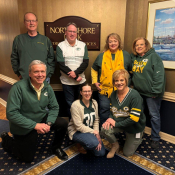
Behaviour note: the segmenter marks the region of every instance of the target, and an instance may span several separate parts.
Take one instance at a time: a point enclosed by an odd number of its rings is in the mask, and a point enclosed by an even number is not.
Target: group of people
[[[147,39],[140,37],[133,41],[133,54],[130,55],[127,51],[123,50],[120,36],[116,33],[112,33],[107,36],[104,52],[99,54],[92,66],[91,70],[92,84],[95,85],[98,92],[99,107],[96,100],[92,99],[92,86],[87,83],[84,72],[88,65],[89,60],[87,47],[85,43],[77,40],[77,27],[75,23],[69,23],[66,28],[65,34],[66,38],[63,42],[59,43],[56,49],[56,59],[59,65],[61,74],[60,78],[67,103],[67,109],[70,121],[69,122],[58,116],[59,110],[59,106],[53,91],[49,83],[55,67],[54,53],[51,41],[47,37],[40,34],[37,30],[38,21],[37,16],[33,13],[29,12],[24,15],[24,23],[27,29],[27,33],[18,35],[14,40],[12,49],[11,60],[13,70],[21,80],[13,85],[10,91],[7,102],[7,116],[10,126],[10,131],[14,137],[10,137],[7,132],[1,133],[2,142],[2,146],[5,151],[12,153],[21,160],[27,162],[31,162],[34,158],[36,150],[37,140],[38,134],[46,134],[51,130],[55,130],[55,136],[51,148],[53,153],[59,158],[63,160],[67,160],[68,156],[61,147],[65,135],[67,131],[70,139],[78,143],[80,152],[87,153],[88,151],[97,156],[105,156],[105,148],[101,139],[101,136],[105,137],[112,145],[111,150],[107,153],[107,158],[112,158],[119,149],[119,144],[115,134],[119,132],[125,132],[126,136],[126,140],[123,149],[124,156],[132,156],[142,141],[142,137],[146,122],[146,118],[144,114],[144,106],[147,104],[151,120],[151,125],[152,129],[151,136],[151,148],[158,148],[160,138],[159,134],[160,128],[160,107],[165,88],[165,78],[164,67],[161,59],[150,45]],[[131,83],[134,88],[129,88]]]

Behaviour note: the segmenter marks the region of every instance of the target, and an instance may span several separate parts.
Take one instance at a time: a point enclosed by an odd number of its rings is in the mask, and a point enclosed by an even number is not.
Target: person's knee
[[[84,142],[85,147],[90,150],[91,150],[95,149],[98,145],[99,143],[97,139],[92,139],[87,142]]]

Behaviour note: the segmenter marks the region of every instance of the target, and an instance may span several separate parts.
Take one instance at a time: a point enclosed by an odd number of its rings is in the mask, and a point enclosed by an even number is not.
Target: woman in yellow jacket
[[[117,89],[113,85],[112,80],[112,76],[115,71],[120,69],[124,69],[124,68],[128,71],[130,71],[131,67],[131,59],[129,53],[124,50],[122,50],[121,39],[119,35],[115,33],[112,33],[107,36],[105,47],[105,52],[99,54],[92,66],[91,71],[92,80],[92,84],[96,84],[95,85],[99,93],[99,110],[100,122],[100,126],[107,120],[110,114],[110,96],[113,91]]]

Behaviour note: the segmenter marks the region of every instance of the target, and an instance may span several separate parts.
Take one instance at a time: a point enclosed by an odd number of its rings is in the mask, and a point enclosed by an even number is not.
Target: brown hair
[[[135,39],[133,43],[132,50],[134,55],[138,55],[137,54],[135,47],[137,41],[140,40],[144,40],[145,41],[146,51],[146,52],[151,49],[151,46],[149,42],[146,38],[142,37],[139,37]]]
[[[120,76],[123,76],[125,78],[126,84],[128,87],[129,73],[124,69],[118,69],[120,70],[116,70],[113,74],[112,78],[113,82],[113,86],[114,84],[114,80]]]
[[[66,26],[66,31],[67,29],[67,28],[71,25],[75,26],[77,29],[77,25],[73,22],[69,22]]]
[[[117,33],[112,33],[108,35],[106,39],[106,43],[104,47],[104,48],[106,52],[109,48],[109,37],[112,37],[116,39],[117,41],[118,39],[119,44],[118,49],[122,50],[121,38],[120,37]]]
[[[80,85],[80,91],[82,92],[84,86],[90,86],[91,88],[91,92],[92,90],[92,84],[90,84],[86,82]],[[92,94],[90,100],[91,100],[93,105],[94,105],[95,110],[96,109],[95,105],[92,100],[93,96],[92,98]],[[80,94],[79,99],[82,100],[82,96],[80,92]]]

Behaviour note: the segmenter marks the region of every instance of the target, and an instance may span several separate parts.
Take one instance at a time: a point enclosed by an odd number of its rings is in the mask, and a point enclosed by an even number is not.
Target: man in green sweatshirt
[[[6,114],[9,121],[10,128],[10,132],[13,134],[13,138],[9,136],[7,132],[1,133],[2,143],[3,150],[12,153],[21,160],[27,162],[31,162],[35,155],[37,143],[38,134],[46,134],[51,130],[55,130],[55,135],[52,146],[52,150],[55,155],[59,158],[63,160],[67,160],[68,158],[67,154],[60,148],[67,130],[67,122],[62,118],[58,117],[59,107],[53,90],[49,84],[45,81],[47,68],[45,63],[44,63],[39,60],[33,60],[29,66],[29,77],[31,78],[21,80],[14,84],[10,91],[7,102],[7,107]],[[49,111],[46,110],[46,106],[48,107]]]
[[[55,67],[54,52],[52,45],[52,44],[49,38],[43,35],[39,34],[39,32],[37,32],[38,21],[37,16],[33,13],[29,12],[24,15],[24,24],[27,30],[27,33],[21,34],[15,37],[12,48],[11,59],[12,69],[13,67],[14,72],[20,79],[29,77],[28,72],[28,67],[30,63],[34,60],[40,60],[46,64],[47,68],[46,80],[50,81],[50,77],[53,75]]]

